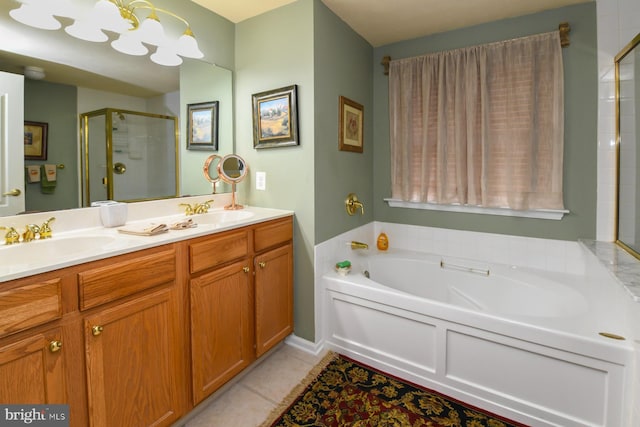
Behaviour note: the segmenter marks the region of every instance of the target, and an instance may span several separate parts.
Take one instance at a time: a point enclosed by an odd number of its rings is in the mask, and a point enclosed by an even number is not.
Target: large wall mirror
[[[195,195],[211,193],[211,184],[202,177],[201,169],[204,161],[212,152],[186,150],[186,104],[219,100],[218,123],[218,149],[215,153],[223,156],[233,152],[233,96],[231,71],[211,63],[206,51],[218,52],[211,45],[214,41],[203,23],[210,22],[206,15],[208,11],[189,2],[181,2],[158,0],[158,4],[172,10],[185,7],[193,14],[192,9],[198,7],[196,19],[200,24],[199,44],[205,55],[204,60],[185,59],[181,66],[168,67],[155,64],[146,56],[139,57],[122,54],[111,48],[108,43],[90,43],[68,36],[63,29],[54,31],[40,30],[19,23],[10,18],[9,11],[21,5],[16,1],[0,1],[0,39],[5,41],[0,48],[0,71],[24,75],[25,67],[32,66],[44,69],[44,79],[35,80],[25,77],[25,121],[48,123],[48,155],[46,160],[24,160],[24,166],[48,164],[65,165],[59,171],[54,195],[41,193],[39,185],[25,183],[25,212],[76,208],[82,205],[82,182],[84,176],[79,148],[79,114],[104,109],[126,110],[177,117],[179,138],[177,155],[179,167],[177,195]],[[145,154],[144,150],[130,150],[126,172],[135,172],[131,167]],[[171,20],[162,21],[168,34],[171,30]],[[128,124],[131,131],[133,121],[124,121]],[[175,31],[184,31],[179,25]],[[218,188],[219,193],[227,188]]]
[[[640,33],[615,57],[616,95],[616,129],[618,166],[617,193],[617,225],[616,230],[617,242],[635,256],[640,258],[640,151]]]

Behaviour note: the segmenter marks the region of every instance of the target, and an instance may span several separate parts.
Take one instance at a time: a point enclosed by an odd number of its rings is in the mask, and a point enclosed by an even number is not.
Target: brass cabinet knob
[[[103,330],[103,327],[98,325],[92,327],[92,334],[93,336],[97,336],[101,334]]]
[[[266,262],[262,261],[264,262],[259,262],[259,264],[258,264],[260,268],[265,268],[266,266]]]
[[[62,342],[59,340],[53,340],[55,341],[51,341],[49,345],[49,350],[53,353],[60,351],[62,348]]]
[[[250,268],[246,266],[244,268],[243,266],[243,271],[244,273],[248,273],[250,272]]]

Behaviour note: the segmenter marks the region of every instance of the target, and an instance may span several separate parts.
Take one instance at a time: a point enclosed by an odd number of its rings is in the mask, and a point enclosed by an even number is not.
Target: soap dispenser
[[[389,243],[387,235],[383,232],[381,232],[378,237],[377,240],[377,249],[381,251],[385,251],[389,248]]]

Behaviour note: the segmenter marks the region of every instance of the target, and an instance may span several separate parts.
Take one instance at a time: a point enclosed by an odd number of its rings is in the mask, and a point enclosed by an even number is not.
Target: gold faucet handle
[[[354,193],[350,193],[345,201],[345,205],[347,213],[351,216],[355,214],[359,208],[361,211],[361,215],[364,215],[364,205],[359,201],[357,197]]]
[[[185,207],[185,214],[188,215],[193,215],[194,213],[194,209],[191,204],[182,203],[178,205],[184,207]]]
[[[210,204],[214,202],[214,200],[212,199],[207,201],[206,201],[202,204],[203,212],[201,213],[207,213],[211,206]]]
[[[43,238],[51,238],[52,236],[52,230],[50,226],[51,222],[55,221],[55,217],[50,218],[44,222],[40,228],[40,237]]]
[[[18,243],[20,238],[20,235],[14,227],[8,227],[0,226],[0,230],[7,230],[7,232],[4,237],[6,246],[7,245],[14,244],[14,243]]]

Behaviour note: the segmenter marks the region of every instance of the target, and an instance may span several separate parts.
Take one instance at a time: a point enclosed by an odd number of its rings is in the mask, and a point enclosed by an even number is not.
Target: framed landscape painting
[[[197,150],[216,151],[218,148],[218,101],[189,104],[187,106],[188,119],[187,140],[187,150]]]
[[[253,107],[253,122],[254,148],[267,148],[296,145],[299,145],[297,107],[297,86],[294,85],[252,95]]]

